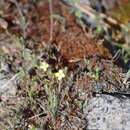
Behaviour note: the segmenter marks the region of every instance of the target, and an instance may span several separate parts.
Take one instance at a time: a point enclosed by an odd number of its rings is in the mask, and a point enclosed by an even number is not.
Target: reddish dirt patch
[[[54,21],[53,28],[54,28],[53,37],[53,41],[60,49],[60,51],[63,57],[69,61],[76,61],[84,57],[97,56],[99,56],[105,58],[111,58],[111,54],[109,52],[101,43],[102,42],[97,41],[86,36],[81,27],[76,23],[75,18],[73,15],[71,15],[67,8],[62,4],[58,2],[53,6],[53,7],[56,12],[58,12],[58,14],[65,18],[66,22],[65,24]],[[49,29],[50,25],[48,16],[49,16],[47,10],[46,10],[47,14],[45,17],[44,14],[41,16],[44,23],[43,22],[42,27],[44,24],[44,29],[40,32],[43,32],[43,30],[46,30],[42,37],[42,40],[45,41],[48,39],[49,39]],[[65,30],[60,29],[63,27],[63,25]],[[46,21],[47,23],[44,22]],[[47,24],[48,22],[49,24]],[[43,7],[44,9],[44,6]],[[60,11],[60,14],[59,13]]]

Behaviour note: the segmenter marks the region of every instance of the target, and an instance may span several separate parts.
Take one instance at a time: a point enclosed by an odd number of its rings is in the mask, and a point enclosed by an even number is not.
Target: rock
[[[130,128],[130,99],[121,99],[108,95],[99,95],[97,96],[92,98],[84,104],[84,111],[85,117],[88,123],[88,129],[105,130],[129,130]]]
[[[11,97],[16,95],[16,84],[15,83],[17,75],[12,76],[3,74],[4,73],[0,73],[0,94],[1,100],[5,101],[6,100],[7,100]]]

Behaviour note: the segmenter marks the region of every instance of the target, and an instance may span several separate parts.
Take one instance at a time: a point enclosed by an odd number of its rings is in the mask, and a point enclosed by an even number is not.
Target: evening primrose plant
[[[48,109],[50,112],[53,118],[54,119],[55,119],[59,104],[60,100],[59,97],[61,90],[63,80],[64,82],[65,74],[67,70],[66,68],[64,69],[60,69],[55,72],[52,71],[52,67],[45,61],[42,61],[39,65],[38,67],[40,76],[44,85],[45,86],[43,86],[47,95],[47,99]],[[44,71],[41,71],[42,70]]]
[[[63,70],[61,69],[60,69],[56,72],[51,74],[54,75],[55,78],[60,81],[61,80],[64,78],[65,78],[65,74]],[[49,67],[49,64],[44,61],[40,63],[39,68],[45,72],[46,72]]]

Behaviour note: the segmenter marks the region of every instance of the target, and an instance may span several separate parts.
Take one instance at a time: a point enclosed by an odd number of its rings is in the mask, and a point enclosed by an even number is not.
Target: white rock
[[[86,119],[88,122],[88,129],[106,130],[130,130],[130,99],[124,99],[122,100],[112,96],[107,95],[103,95],[101,96],[92,98],[87,102],[86,100],[86,104],[84,106],[84,114],[86,115]]]

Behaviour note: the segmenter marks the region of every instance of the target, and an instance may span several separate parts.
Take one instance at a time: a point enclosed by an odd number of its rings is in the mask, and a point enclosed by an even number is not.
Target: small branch
[[[46,114],[44,112],[33,116],[27,119],[29,120],[34,119],[34,118],[42,116],[44,114]]]

